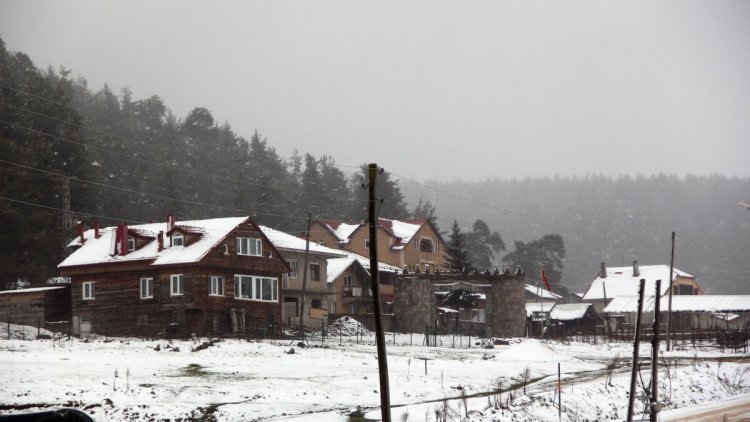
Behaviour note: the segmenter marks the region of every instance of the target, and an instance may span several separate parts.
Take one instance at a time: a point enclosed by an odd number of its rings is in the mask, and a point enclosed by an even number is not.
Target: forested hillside
[[[612,266],[631,265],[634,259],[641,264],[668,264],[670,256],[670,233],[676,231],[676,267],[696,276],[708,293],[750,293],[750,212],[737,204],[750,198],[750,180],[725,177],[720,175],[678,177],[658,175],[649,177],[617,177],[591,176],[583,178],[548,178],[513,180],[490,180],[474,183],[460,181],[442,182],[432,181],[425,184],[451,195],[413,183],[402,183],[408,199],[423,197],[434,203],[442,217],[441,224],[455,217],[467,228],[475,218],[481,218],[501,234],[507,243],[537,239],[548,233],[560,234],[564,240],[566,254],[562,282],[574,291],[581,291],[598,272],[600,261]]]
[[[302,152],[284,158],[275,152],[272,142],[256,132],[247,139],[235,133],[229,123],[219,123],[208,109],[198,106],[184,117],[174,115],[158,94],[144,99],[134,99],[127,88],[116,94],[106,86],[91,88],[83,77],[74,77],[65,68],[39,70],[24,53],[7,51],[0,39],[0,283],[25,278],[35,283],[57,274],[56,266],[64,255],[63,245],[74,233],[63,228],[65,181],[69,181],[70,205],[74,219],[91,226],[95,220],[107,225],[125,221],[133,223],[164,219],[171,212],[180,220],[235,215],[252,215],[259,223],[301,234],[309,211],[316,217],[360,221],[366,217],[363,170],[337,165],[333,157],[318,157]],[[416,183],[385,173],[378,178],[379,215],[386,218],[434,217],[445,232],[456,218],[466,234],[480,218],[488,235],[497,230],[508,247],[494,258],[495,264],[512,251],[515,240],[529,242],[550,235],[561,235],[565,253],[560,282],[576,291],[582,290],[596,273],[602,260],[615,267],[637,260],[642,264],[668,263],[671,231],[677,231],[676,267],[696,275],[708,292],[750,293],[750,211],[737,206],[738,201],[750,202],[750,181],[718,175],[680,178],[668,176],[606,178],[602,177],[438,182]]]
[[[63,244],[75,234],[63,227],[65,180],[69,181],[70,205],[75,221],[81,220],[90,227],[95,220],[105,225],[124,221],[132,223],[163,220],[171,212],[181,220],[236,215],[252,215],[260,223],[291,232],[303,231],[308,211],[316,217],[359,221],[366,217],[366,192],[361,185],[365,182],[363,171],[355,167],[342,169],[332,157],[301,154],[283,157],[257,132],[247,139],[234,133],[229,123],[219,124],[207,108],[197,107],[183,118],[173,115],[162,99],[156,95],[143,99],[134,99],[127,88],[116,94],[106,86],[96,90],[89,88],[84,77],[73,78],[69,69],[38,70],[26,54],[8,51],[0,39],[0,178],[0,215],[2,219],[2,238],[0,242],[0,280],[4,284],[23,277],[34,283],[57,274],[56,267],[64,253]],[[379,212],[384,216],[402,218],[410,216],[399,188],[387,172],[378,178],[378,195],[384,199]]]

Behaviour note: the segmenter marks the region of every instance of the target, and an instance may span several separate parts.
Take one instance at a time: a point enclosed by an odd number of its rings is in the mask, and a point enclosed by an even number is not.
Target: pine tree
[[[424,219],[429,221],[434,226],[436,231],[440,232],[437,222],[436,212],[436,208],[429,200],[423,202],[421,196],[418,202],[411,214],[412,218],[419,219]]]
[[[461,231],[457,221],[454,219],[446,249],[446,259],[448,268],[452,271],[457,272],[464,272],[470,270],[470,265],[467,253],[465,235]]]
[[[482,219],[477,219],[473,225],[473,231],[466,236],[467,250],[472,268],[481,271],[487,270],[492,266],[495,254],[505,249],[505,245],[500,235],[496,232],[491,232],[487,224]]]
[[[539,266],[541,264],[548,279],[552,286],[557,287],[556,291],[561,288],[560,284],[563,267],[563,261],[565,257],[565,249],[563,240],[561,236],[556,234],[547,234],[540,239],[525,243],[521,241],[514,242],[515,250],[502,258],[502,262],[514,265],[518,265],[526,268],[527,274],[531,274],[533,279],[539,277]]]

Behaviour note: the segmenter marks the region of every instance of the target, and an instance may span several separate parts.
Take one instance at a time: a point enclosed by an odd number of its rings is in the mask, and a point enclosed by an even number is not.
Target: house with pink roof
[[[75,335],[86,336],[92,333],[115,336],[186,336],[192,333],[200,335],[247,332],[251,330],[274,330],[281,322],[281,276],[291,270],[277,249],[251,217],[221,218],[178,222],[171,215],[166,223],[128,225],[124,223],[111,227],[85,229],[79,224],[78,236],[67,246],[75,250],[58,265],[61,275],[71,278],[72,330]]]
[[[445,244],[440,234],[429,220],[425,219],[393,220],[379,217],[377,231],[378,261],[401,268],[407,267],[413,271],[418,268],[423,272],[426,268],[443,270],[445,266]],[[328,247],[341,249],[365,256],[369,256],[370,252],[369,230],[366,223],[348,223],[332,220],[316,220],[311,226],[310,238]]]

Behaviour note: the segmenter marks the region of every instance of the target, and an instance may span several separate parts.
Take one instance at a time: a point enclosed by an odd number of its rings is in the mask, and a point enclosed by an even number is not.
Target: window
[[[136,242],[134,237],[130,236],[128,238],[128,250],[130,251],[134,251],[136,248]]]
[[[291,269],[291,270],[288,274],[289,279],[290,278],[297,278],[298,276],[298,270],[297,261],[295,260],[288,260],[287,263]]]
[[[146,299],[153,298],[153,278],[140,278],[140,299]]]
[[[274,278],[261,277],[244,275],[235,275],[234,279],[235,293],[235,298],[242,299],[278,302],[278,280]]]
[[[311,280],[314,281],[320,281],[320,264],[318,263],[311,263],[310,266]]]
[[[258,256],[262,256],[262,251],[261,242],[259,239],[251,238],[237,237],[237,254],[240,255]]]
[[[223,277],[217,276],[209,276],[209,295],[216,296],[224,296],[224,282]]]
[[[344,277],[344,287],[351,287],[352,285],[352,280],[351,276],[347,276],[349,275],[345,276]]]
[[[223,251],[224,255],[228,255],[229,253],[229,249],[228,244],[223,244]]]
[[[434,251],[434,246],[432,240],[428,238],[422,238],[420,241],[419,248],[421,252],[433,253]]]
[[[175,274],[171,275],[170,282],[170,296],[178,296],[184,294],[184,278],[182,274]]]
[[[322,308],[322,303],[321,299],[311,299],[311,308],[319,309]]]
[[[175,246],[184,246],[184,237],[181,233],[177,232],[172,235],[172,245]]]
[[[366,239],[365,237],[365,248],[368,249],[370,248],[370,240],[368,236]]]
[[[94,282],[83,282],[82,285],[82,298],[85,300],[92,300],[96,297],[95,296]]]

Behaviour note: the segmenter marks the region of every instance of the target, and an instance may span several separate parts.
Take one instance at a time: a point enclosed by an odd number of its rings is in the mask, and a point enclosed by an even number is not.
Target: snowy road
[[[741,421],[746,421],[750,420],[750,395],[744,395],[736,397],[707,405],[672,410],[660,413],[660,422],[675,422],[679,421],[692,422]]]

